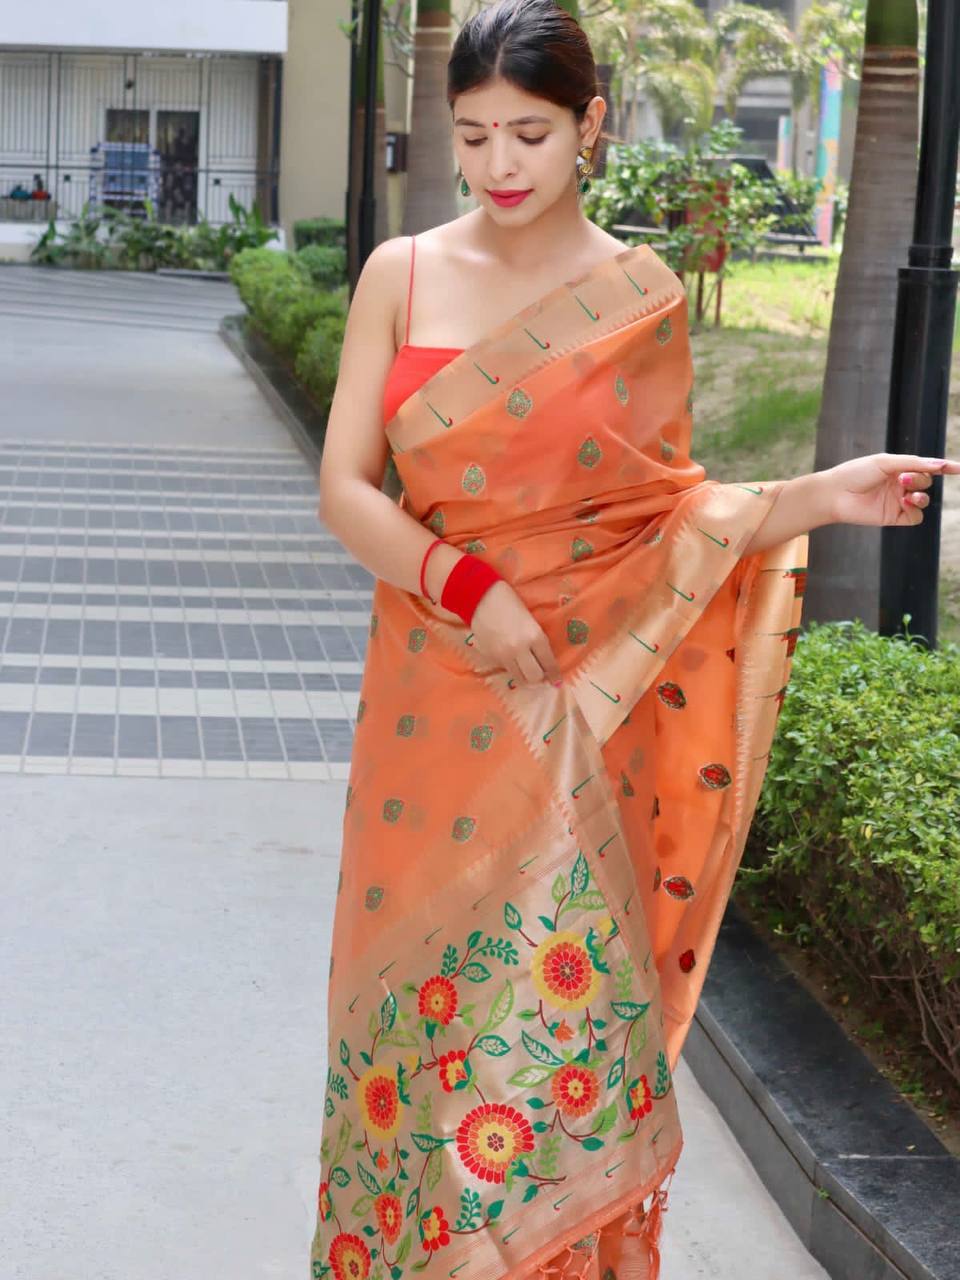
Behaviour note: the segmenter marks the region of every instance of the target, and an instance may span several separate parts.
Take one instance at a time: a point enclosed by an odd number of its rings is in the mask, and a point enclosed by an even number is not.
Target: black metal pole
[[[366,71],[362,177],[359,205],[359,232],[358,273],[363,266],[374,246],[375,212],[375,137],[378,79],[378,49],[381,7],[380,0],[364,0],[364,36],[363,55]]]
[[[353,213],[353,162],[355,142],[355,112],[358,51],[358,37],[357,24],[360,10],[358,0],[351,0],[350,20],[351,24],[349,70],[347,176],[344,212],[345,242],[348,253],[348,266],[352,265],[349,261],[354,229],[352,225]],[[351,268],[349,272],[349,291],[352,298],[357,278]]]
[[[886,449],[934,458],[944,456],[950,372],[959,273],[952,268],[952,243],[960,122],[960,9],[955,0],[928,0],[927,43],[914,241],[909,248],[908,266],[899,269]],[[879,629],[884,636],[903,632],[903,614],[909,614],[908,631],[932,648],[936,645],[942,484],[940,477],[934,479],[922,524],[908,529],[887,527],[882,530]]]

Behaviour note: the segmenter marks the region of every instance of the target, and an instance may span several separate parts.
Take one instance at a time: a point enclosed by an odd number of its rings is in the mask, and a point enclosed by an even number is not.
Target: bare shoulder
[[[624,243],[595,224],[591,223],[593,240],[597,248],[599,257],[610,256],[615,256],[626,248]]]
[[[357,281],[350,308],[357,306],[367,313],[375,311],[385,330],[392,334],[396,332],[398,314],[406,291],[411,253],[411,236],[401,235],[383,241],[375,246],[366,259]]]

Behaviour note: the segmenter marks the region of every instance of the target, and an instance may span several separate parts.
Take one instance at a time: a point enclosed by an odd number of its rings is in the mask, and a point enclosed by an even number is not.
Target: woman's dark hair
[[[495,78],[501,78],[527,92],[572,110],[579,124],[589,103],[600,91],[593,54],[587,36],[576,20],[553,0],[499,0],[467,19],[455,40],[448,63],[447,80],[447,102],[451,109],[457,96],[481,86]]]

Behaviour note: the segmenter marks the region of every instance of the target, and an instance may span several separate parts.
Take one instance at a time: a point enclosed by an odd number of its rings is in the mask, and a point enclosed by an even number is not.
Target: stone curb
[[[696,1014],[682,1054],[810,1254],[837,1280],[960,1280],[960,1164],[821,1005],[792,974],[731,901],[727,907]]]
[[[296,443],[315,470],[319,468],[326,420],[260,337],[247,328],[244,314],[223,317],[219,327],[219,335],[248,371],[266,398],[290,431]]]

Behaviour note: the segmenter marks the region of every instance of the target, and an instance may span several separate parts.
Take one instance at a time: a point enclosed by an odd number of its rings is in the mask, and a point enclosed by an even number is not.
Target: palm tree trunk
[[[454,219],[459,213],[455,181],[457,169],[453,152],[449,112],[446,102],[446,68],[452,41],[450,0],[420,0],[417,9],[417,22],[414,34],[414,67],[411,127],[408,142],[406,189],[402,234],[414,234]]]
[[[855,140],[848,213],[833,310],[815,460],[816,470],[828,468],[857,455],[882,451],[885,445],[898,267],[905,264],[912,231],[917,180],[919,79],[918,60],[918,21],[916,0],[868,0],[865,49]],[[804,617],[821,621],[858,618],[873,629],[878,625],[880,529],[832,524],[811,534],[810,575]]]

